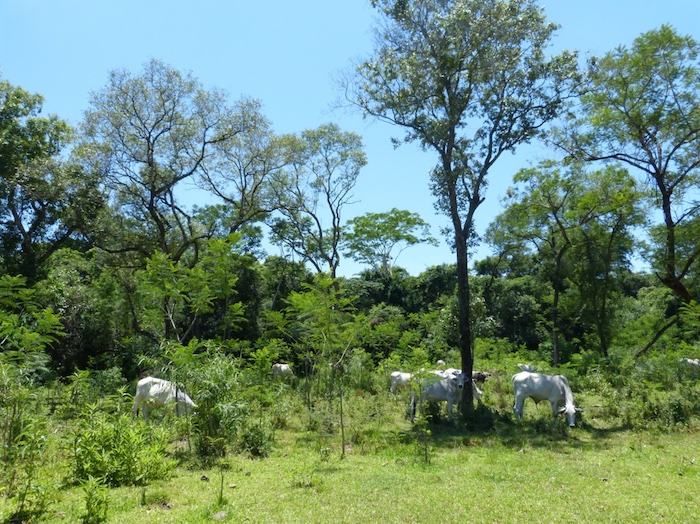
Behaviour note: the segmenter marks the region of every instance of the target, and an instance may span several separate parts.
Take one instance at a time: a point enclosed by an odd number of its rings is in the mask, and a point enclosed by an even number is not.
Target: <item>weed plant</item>
[[[90,476],[81,483],[81,488],[84,494],[85,500],[85,511],[81,518],[82,524],[101,524],[107,521],[107,514],[109,506],[109,499],[108,490],[101,479]]]
[[[91,478],[102,478],[104,483],[113,487],[125,485],[142,485],[157,479],[167,478],[177,463],[166,454],[169,435],[166,426],[149,426],[139,420],[132,420],[131,416],[124,413],[106,413],[92,406],[88,408],[74,431],[71,452],[73,464],[73,477],[76,482],[87,481]]]

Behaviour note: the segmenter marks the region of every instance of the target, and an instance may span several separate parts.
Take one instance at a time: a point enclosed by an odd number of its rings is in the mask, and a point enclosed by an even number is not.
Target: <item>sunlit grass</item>
[[[494,414],[482,431],[442,418],[428,425],[411,425],[404,417],[406,399],[384,397],[348,408],[347,449],[341,460],[339,433],[325,434],[311,430],[303,409],[289,409],[283,429],[277,429],[272,453],[265,459],[250,459],[234,453],[215,465],[204,465],[192,457],[180,440],[172,451],[181,461],[170,478],[145,485],[109,489],[108,522],[125,524],[230,522],[273,523],[364,523],[487,522],[492,523],[697,522],[696,498],[700,487],[700,445],[693,427],[675,431],[631,431],[598,416],[596,401],[586,400],[587,409],[574,430],[551,420],[550,406],[526,404],[524,423],[516,426],[509,411]],[[70,458],[62,444],[69,440],[71,421],[61,421],[51,434],[43,480],[51,489],[49,509],[37,522],[78,523],[85,511],[85,496],[79,486],[70,484]],[[0,495],[0,522],[6,522],[13,509],[9,499]],[[157,424],[171,425],[177,421],[168,417]]]

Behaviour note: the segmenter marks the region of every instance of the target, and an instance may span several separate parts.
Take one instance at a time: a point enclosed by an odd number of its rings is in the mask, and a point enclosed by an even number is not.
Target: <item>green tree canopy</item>
[[[40,115],[43,102],[43,96],[30,93],[5,81],[0,81],[0,250],[5,271],[26,276],[31,283],[38,278],[48,258],[57,250],[85,238],[81,235],[102,205],[102,196],[98,188],[96,177],[60,159],[59,155],[70,139],[72,131],[66,123],[53,115],[46,117]]]
[[[386,275],[390,275],[398,257],[408,247],[421,243],[428,243],[436,246],[438,241],[430,235],[430,226],[418,214],[394,208],[390,211],[381,213],[367,213],[349,220],[346,224],[343,247],[346,251],[345,255],[360,263],[366,264]]]
[[[591,90],[581,98],[581,115],[573,124],[563,146],[576,157],[591,161],[613,161],[627,164],[645,175],[654,190],[653,203],[661,213],[663,224],[658,239],[660,243],[653,260],[659,279],[686,303],[696,296],[699,290],[686,287],[685,278],[700,255],[698,239],[698,216],[700,205],[691,195],[698,185],[700,173],[700,47],[692,37],[679,35],[669,25],[640,35],[629,49],[622,46],[591,63]]]
[[[139,265],[157,251],[168,254],[175,262],[188,253],[194,261],[201,244],[211,236],[214,225],[201,223],[183,201],[184,182],[194,183],[212,170],[219,169],[223,151],[235,147],[234,140],[247,129],[250,121],[258,124],[257,105],[244,100],[232,106],[223,92],[215,89],[205,90],[191,74],[184,74],[157,60],[150,60],[138,76],[124,70],[112,71],[106,88],[91,94],[91,108],[87,111],[82,127],[82,141],[79,153],[84,162],[103,173],[113,212],[104,222],[96,237],[101,247],[110,252],[135,254]]]
[[[571,155],[588,161],[621,162],[633,167],[650,183],[653,191],[652,206],[660,212],[661,222],[652,232],[651,239],[654,245],[651,262],[660,281],[685,304],[698,297],[697,279],[693,278],[700,255],[700,204],[694,194],[700,181],[700,46],[692,37],[679,35],[671,26],[664,26],[640,35],[629,48],[621,46],[590,63],[591,90],[581,98],[581,113],[560,136],[560,143]],[[679,319],[675,313],[660,326],[658,332],[638,354],[646,352],[662,334]]]
[[[304,131],[299,137],[289,137],[290,165],[278,179],[275,185],[278,213],[271,221],[273,242],[285,247],[312,265],[318,273],[327,272],[334,279],[340,260],[340,244],[342,232],[342,213],[346,205],[352,203],[352,192],[360,172],[366,163],[366,156],[362,148],[361,137],[355,133],[344,132],[335,124],[325,124],[316,129]]]
[[[578,315],[587,310],[598,336],[597,346],[606,354],[611,341],[611,330],[614,320],[609,307],[615,290],[614,277],[623,268],[629,268],[629,258],[633,245],[632,229],[642,224],[641,195],[633,178],[618,166],[608,166],[605,170],[589,173],[579,163],[572,163],[567,166],[546,160],[537,167],[519,171],[514,178],[517,185],[508,191],[506,210],[497,217],[487,230],[487,236],[499,253],[532,251],[542,263],[539,273],[552,285],[551,323],[553,360],[555,366],[559,361],[559,328],[560,298],[570,281],[579,289]]]

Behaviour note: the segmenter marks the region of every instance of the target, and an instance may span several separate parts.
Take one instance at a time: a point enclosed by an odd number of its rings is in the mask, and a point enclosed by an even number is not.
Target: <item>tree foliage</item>
[[[5,271],[26,276],[32,284],[37,280],[48,258],[59,249],[84,239],[84,231],[102,205],[102,198],[98,188],[96,178],[58,157],[72,136],[69,125],[54,115],[46,117],[40,116],[44,97],[31,93],[0,80],[0,247]]]
[[[290,138],[291,164],[275,185],[279,216],[272,219],[273,242],[285,247],[313,266],[319,274],[327,271],[334,279],[340,262],[340,245],[342,233],[342,214],[346,205],[352,202],[352,192],[360,172],[366,161],[360,136],[350,132],[344,132],[335,124],[325,124],[316,129],[302,132],[300,137]]]
[[[395,208],[388,212],[380,213],[367,213],[349,220],[346,224],[345,238],[342,243],[343,247],[346,251],[345,255],[358,262],[367,264],[373,269],[389,276],[400,254],[409,247],[421,243],[428,243],[432,245],[437,245],[437,240],[430,235],[430,226],[415,213]]]
[[[47,346],[56,341],[63,333],[63,328],[60,317],[50,308],[41,308],[36,300],[36,290],[27,287],[25,277],[13,277],[4,274],[0,279],[0,364],[10,364],[23,374],[28,375],[38,371],[45,371]]]
[[[662,222],[653,238],[658,243],[651,260],[662,283],[671,289],[687,304],[699,291],[689,285],[687,278],[700,255],[700,245],[697,241],[699,204],[691,196],[699,181],[700,115],[700,47],[692,37],[678,35],[672,27],[664,26],[640,35],[629,49],[622,46],[591,62],[591,89],[581,99],[581,116],[573,123],[564,146],[572,155],[591,161],[610,161],[621,162],[639,171],[650,183],[654,193],[652,204],[661,212]]]
[[[142,334],[159,343],[170,340],[183,344],[192,339],[202,316],[214,312],[216,301],[223,301],[225,306],[221,314],[219,336],[241,319],[243,306],[240,302],[234,301],[236,276],[231,267],[232,255],[236,248],[235,239],[212,239],[204,251],[200,264],[193,267],[174,261],[167,253],[157,252],[148,259],[145,268],[136,272],[135,277],[136,285],[134,315]]]
[[[104,185],[109,192],[112,214],[106,217],[95,237],[101,248],[114,253],[132,253],[142,260],[158,251],[168,254],[176,262],[188,253],[195,260],[201,243],[211,236],[213,225],[199,223],[182,200],[183,183],[193,183],[219,167],[222,151],[234,146],[233,141],[248,128],[249,118],[257,123],[257,105],[244,100],[233,107],[228,104],[226,95],[218,90],[205,90],[191,74],[184,74],[157,60],[150,60],[139,76],[124,70],[112,71],[106,88],[92,94],[91,104],[82,127],[82,142],[78,153],[83,162],[104,174]]]
[[[538,272],[550,283],[552,291],[551,317],[552,359],[555,365],[559,364],[560,298],[572,285],[578,288],[578,316],[584,315],[596,327],[597,345],[604,354],[611,343],[611,331],[614,319],[609,307],[615,292],[615,276],[630,265],[629,257],[633,247],[633,229],[643,223],[641,208],[642,195],[627,172],[614,166],[598,172],[588,173],[580,164],[572,163],[565,167],[547,160],[537,167],[519,171],[514,178],[516,186],[508,191],[506,210],[497,217],[487,230],[489,240],[501,254],[516,251],[532,251],[543,264]]]

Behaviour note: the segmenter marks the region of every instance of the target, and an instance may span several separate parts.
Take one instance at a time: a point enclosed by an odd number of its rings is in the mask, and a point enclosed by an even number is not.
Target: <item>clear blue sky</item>
[[[448,222],[434,211],[427,177],[436,157],[407,144],[394,150],[389,138],[403,136],[401,129],[361,119],[359,115],[329,108],[340,94],[332,78],[350,67],[352,60],[368,56],[373,49],[372,29],[376,15],[368,0],[260,0],[256,2],[225,0],[0,0],[0,78],[45,97],[44,110],[77,125],[88,106],[89,94],[106,86],[110,70],[125,68],[139,74],[144,63],[154,57],[181,71],[191,71],[205,86],[225,89],[233,101],[244,95],[261,100],[264,113],[277,133],[298,132],[329,122],[362,135],[368,162],[354,190],[356,203],[345,210],[344,219],[369,212],[385,212],[394,207],[416,212],[433,225],[433,234],[441,240],[441,247],[415,247],[404,251],[397,263],[414,275],[435,264],[454,263],[454,257],[438,230]],[[548,18],[561,26],[554,39],[555,46],[600,55],[620,45],[629,46],[638,35],[666,23],[700,41],[700,0],[542,0]],[[501,160],[491,173],[488,196],[475,218],[480,232],[501,209],[499,201],[517,169],[534,164],[548,153],[540,149],[530,148]],[[344,258],[338,272],[349,277],[361,268]],[[476,252],[476,259],[489,254],[484,246]]]

